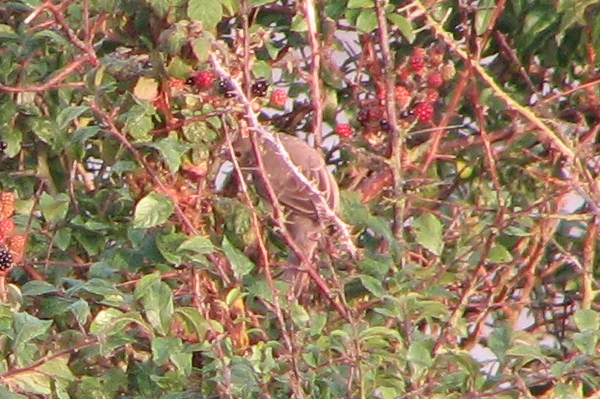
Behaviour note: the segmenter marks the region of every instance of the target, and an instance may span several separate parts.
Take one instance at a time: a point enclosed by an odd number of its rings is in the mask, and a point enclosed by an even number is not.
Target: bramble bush
[[[0,321],[0,398],[453,398],[600,398],[597,257],[600,210],[598,146],[600,103],[597,53],[600,46],[599,0],[387,0],[127,0],[7,0],[0,4]],[[296,299],[279,276],[289,250],[254,187],[240,191],[228,144],[238,133],[276,131],[299,135],[321,149],[342,190],[341,224],[334,223],[319,249],[307,290]]]

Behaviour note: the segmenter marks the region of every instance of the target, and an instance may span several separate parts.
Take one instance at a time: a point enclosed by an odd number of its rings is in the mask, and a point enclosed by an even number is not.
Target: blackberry
[[[10,251],[9,250],[4,248],[5,249],[0,250],[0,271],[4,271],[9,269],[12,267],[13,263],[13,257]]]
[[[5,141],[1,140],[0,141],[0,152],[2,152],[6,150],[8,146],[8,145]]]
[[[253,96],[258,97],[264,97],[266,96],[269,85],[268,81],[264,78],[260,78],[252,85],[251,90]]]
[[[380,120],[380,128],[384,131],[389,132],[391,129],[391,127],[387,119],[384,119]]]
[[[218,90],[223,96],[227,98],[231,98],[235,96],[232,85],[229,81],[224,79],[220,79],[218,83]]]

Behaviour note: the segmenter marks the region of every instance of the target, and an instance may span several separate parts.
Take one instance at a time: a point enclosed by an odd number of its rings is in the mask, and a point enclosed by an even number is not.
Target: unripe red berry
[[[0,219],[6,219],[11,217],[14,213],[15,201],[14,192],[2,192],[0,195]]]
[[[336,126],[335,131],[340,137],[345,138],[349,138],[353,136],[354,132],[352,128],[349,124],[345,123],[341,123],[337,125]]]
[[[394,91],[396,104],[397,103],[401,108],[403,108],[408,105],[411,99],[410,92],[403,86],[396,86]]]
[[[14,262],[18,262],[22,260],[25,250],[27,240],[27,236],[23,234],[16,234],[9,238],[7,246],[11,253],[13,257]]]
[[[428,86],[435,89],[439,88],[444,84],[444,80],[442,76],[439,72],[435,71],[429,75],[427,80]]]
[[[417,47],[413,49],[413,51],[412,55],[410,59],[410,63],[412,70],[416,71],[416,72],[420,71],[425,67],[426,63],[425,61],[426,51],[422,48]]]
[[[270,104],[272,107],[279,108],[284,108],[288,98],[288,95],[286,91],[282,89],[276,89],[271,93],[270,100]]]
[[[427,122],[431,120],[434,114],[434,109],[432,104],[430,103],[424,102],[426,103],[420,103],[416,105],[414,109],[416,118],[420,122]]]
[[[446,81],[450,80],[455,76],[456,72],[454,65],[450,64],[448,64],[443,66],[441,70],[441,74],[442,78]]]
[[[424,95],[425,101],[432,104],[436,102],[440,97],[439,92],[435,89],[431,88],[427,88],[426,90],[425,88]]]
[[[193,84],[198,88],[203,90],[211,88],[214,86],[215,78],[215,74],[211,71],[206,70],[198,73],[192,77],[191,83],[189,78],[187,82]]]

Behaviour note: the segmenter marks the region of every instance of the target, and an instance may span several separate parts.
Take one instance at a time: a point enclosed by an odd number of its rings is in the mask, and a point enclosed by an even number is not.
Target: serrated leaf
[[[349,0],[347,6],[347,8],[373,8],[375,7],[374,0]]]
[[[513,256],[503,245],[495,243],[490,250],[488,258],[489,258],[490,262],[498,263],[509,262],[513,260]]]
[[[182,157],[191,147],[190,145],[179,142],[177,139],[171,137],[167,137],[151,144],[150,145],[158,150],[169,168],[171,172],[178,172],[182,161]]]
[[[574,318],[575,324],[580,331],[596,331],[600,330],[600,316],[598,312],[591,309],[580,309],[575,312]]]
[[[65,129],[71,122],[79,117],[84,113],[89,110],[89,106],[71,106],[61,110],[57,116],[56,121],[60,129]]]
[[[414,41],[416,36],[410,21],[403,16],[398,14],[391,13],[386,16],[400,31],[407,41],[408,43],[412,44]]]
[[[59,292],[59,289],[53,285],[48,283],[44,281],[33,280],[26,283],[22,286],[22,292],[23,296],[38,296],[51,293]]]
[[[169,358],[173,354],[180,353],[183,349],[183,344],[180,338],[170,337],[158,337],[152,341],[152,349],[153,361],[158,365],[163,365]]]
[[[297,303],[292,306],[291,316],[294,324],[300,328],[305,328],[310,320],[309,315],[307,311],[304,307]]]
[[[431,351],[433,347],[433,344],[431,340],[426,338],[415,341],[413,341],[409,347],[407,355],[407,360],[414,364],[424,368],[429,368],[433,364],[433,360],[431,356]]]
[[[162,224],[166,222],[174,212],[174,206],[170,197],[153,192],[150,193],[139,201],[135,208],[134,214],[133,227],[136,228],[151,228]]]
[[[174,310],[174,313],[182,317],[190,327],[192,327],[194,331],[197,335],[199,342],[203,341],[209,328],[209,324],[205,318],[201,314],[197,308],[189,307],[179,307]]]
[[[252,7],[260,7],[260,6],[275,2],[277,0],[251,0],[250,3]]]
[[[40,199],[40,209],[44,218],[51,223],[62,221],[66,218],[69,208],[70,204],[70,200],[68,195],[64,193],[60,193],[53,196],[49,194],[43,193]]]
[[[112,327],[114,320],[123,315],[123,312],[117,309],[113,308],[108,308],[99,311],[90,325],[89,331],[93,334],[98,334],[102,333],[108,329]]]
[[[41,320],[24,312],[14,313],[13,319],[14,329],[16,334],[13,346],[15,351],[18,352],[30,341],[47,332],[52,324],[52,320]]]
[[[374,295],[379,298],[383,297],[385,295],[385,291],[381,282],[381,281],[371,276],[361,275],[362,276],[357,276],[360,280],[363,286],[370,292]]]
[[[144,142],[152,140],[149,132],[153,129],[154,125],[152,118],[154,116],[155,112],[154,108],[148,103],[142,103],[132,106],[128,112],[123,115],[125,119],[125,126],[128,133],[137,141],[142,141]]]
[[[202,22],[204,28],[209,30],[215,28],[217,24],[221,21],[223,14],[223,10],[220,2],[216,1],[196,0],[190,0],[188,3],[187,13],[189,18],[194,21]]]
[[[366,9],[361,11],[358,17],[356,22],[356,26],[358,29],[368,33],[371,32],[378,27],[378,23],[377,16],[375,10],[371,9]]]
[[[296,14],[292,20],[291,27],[290,25],[290,30],[296,32],[306,32],[308,29],[308,25],[305,19],[302,14]]]
[[[141,100],[150,101],[154,101],[158,96],[158,82],[153,78],[141,76],[139,77],[137,82],[133,89],[134,96]]]
[[[477,9],[475,16],[475,29],[477,35],[482,35],[488,30],[490,22],[494,14],[495,10],[495,0],[483,0]]]
[[[198,61],[202,63],[208,60],[211,48],[211,42],[208,38],[204,37],[195,38],[190,41],[191,48]]]
[[[443,248],[443,242],[442,238],[443,232],[443,228],[441,223],[435,215],[431,214],[426,214],[419,217],[413,222],[412,226],[415,232],[415,239],[419,244],[436,255],[441,255]]]
[[[241,251],[231,244],[227,237],[224,237],[222,243],[222,249],[224,253],[230,262],[235,275],[238,279],[244,276],[253,270],[255,266],[253,262]]]
[[[174,311],[173,296],[170,287],[154,274],[146,276],[141,280],[135,292],[134,297],[141,300],[144,308],[146,318],[150,324],[159,334],[164,335],[168,333],[170,324]]]
[[[210,240],[209,237],[203,236],[194,236],[196,237],[191,237],[183,242],[177,249],[181,251],[186,250],[192,251],[199,254],[207,254],[215,251],[215,247]]]

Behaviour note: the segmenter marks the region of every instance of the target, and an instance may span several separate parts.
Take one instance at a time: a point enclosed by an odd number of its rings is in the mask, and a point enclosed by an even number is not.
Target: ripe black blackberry
[[[231,98],[235,96],[232,85],[229,81],[224,79],[220,79],[218,83],[218,90],[223,96],[227,98]]]
[[[252,85],[251,90],[253,96],[258,97],[264,97],[266,96],[269,85],[268,81],[264,78],[260,78]]]
[[[391,131],[391,127],[389,123],[386,119],[382,119],[381,121],[380,119],[380,128],[384,131],[388,132]]]
[[[7,149],[8,145],[5,141],[1,140],[0,141],[0,153],[5,151]]]
[[[0,250],[0,271],[2,271],[7,270],[11,268],[13,264],[13,257],[11,253],[8,249],[4,248]]]

